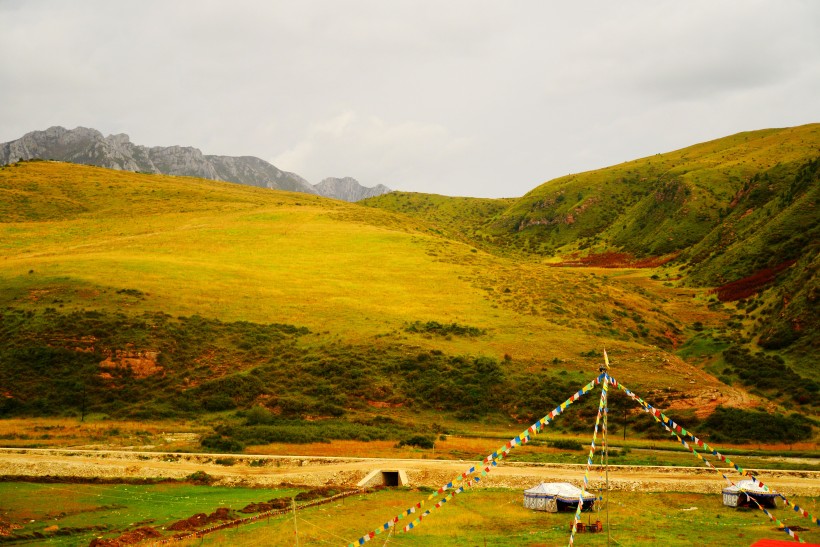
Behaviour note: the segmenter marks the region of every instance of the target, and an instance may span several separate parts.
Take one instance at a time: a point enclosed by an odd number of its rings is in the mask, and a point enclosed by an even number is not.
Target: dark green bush
[[[425,323],[417,321],[408,325],[405,329],[407,332],[431,334],[444,337],[449,336],[459,336],[476,337],[486,334],[486,330],[475,327],[457,324],[457,323],[444,324],[434,321],[429,321]]]
[[[245,413],[246,425],[259,425],[268,424],[275,420],[275,416],[268,409],[262,406],[256,405],[250,409]]]
[[[234,409],[238,406],[233,399],[226,394],[220,394],[218,393],[213,395],[203,396],[200,400],[201,408],[207,411],[214,412]]]
[[[711,439],[716,441],[740,443],[755,442],[781,442],[790,443],[810,439],[813,432],[813,422],[798,413],[787,416],[756,411],[733,408],[718,407],[712,415],[703,422],[702,431],[709,433]]]
[[[400,376],[405,393],[412,394],[413,399],[432,408],[454,411],[465,419],[471,419],[484,414],[500,400],[504,378],[504,371],[496,360],[488,357],[477,358],[461,356],[448,357],[431,353],[422,353],[414,359],[407,359],[399,366]]]
[[[241,445],[261,445],[273,443],[287,443],[300,444],[320,442],[329,442],[333,440],[359,440],[364,441],[393,439],[406,432],[403,428],[386,428],[355,423],[339,420],[327,420],[311,422],[298,420],[285,420],[281,419],[265,425],[243,426],[231,426],[223,425],[216,428],[219,438],[231,439]]]
[[[210,475],[203,471],[196,471],[186,477],[186,481],[187,480],[195,484],[208,485],[213,483],[216,479]]]
[[[801,377],[788,367],[780,356],[772,356],[761,353],[753,354],[745,348],[731,347],[723,352],[724,359],[744,385],[755,388],[766,394],[777,396],[781,393],[788,393],[791,399],[799,404],[816,403],[816,397],[812,397],[820,388],[820,384],[813,380]]]
[[[765,349],[774,350],[786,348],[800,338],[800,333],[794,330],[790,325],[782,323],[776,323],[764,331],[759,338],[758,344]]]
[[[549,444],[552,447],[564,450],[581,450],[584,448],[580,442],[574,440],[564,439],[557,439],[549,442]]]
[[[223,453],[229,453],[240,452],[245,448],[242,444],[236,440],[218,435],[212,435],[203,438],[200,442],[202,447],[214,452]]]
[[[415,435],[401,440],[398,444],[399,447],[408,446],[413,446],[425,449],[433,449],[435,446],[433,437],[426,436],[422,435]]]
[[[223,401],[229,398],[235,403],[227,408],[233,408],[239,405],[247,405],[251,403],[264,391],[264,387],[261,381],[254,376],[247,374],[236,374],[209,381],[196,388],[195,393],[207,400]]]

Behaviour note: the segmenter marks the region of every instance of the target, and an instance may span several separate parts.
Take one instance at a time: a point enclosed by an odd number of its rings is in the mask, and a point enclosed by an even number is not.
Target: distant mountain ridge
[[[70,130],[57,126],[42,131],[33,131],[16,140],[0,144],[0,165],[37,158],[65,161],[126,171],[198,177],[273,189],[321,195],[347,201],[354,201],[387,193],[390,189],[382,185],[371,188],[364,187],[352,178],[337,179],[329,178],[314,186],[297,174],[284,171],[257,157],[206,155],[196,148],[179,146],[161,147],[148,147],[131,143],[129,136],[125,134],[110,135],[106,137],[95,129],[80,127]],[[340,183],[326,181],[345,181]]]
[[[374,187],[370,188],[363,187],[358,181],[350,177],[339,178],[327,177],[313,187],[318,191],[318,193],[327,197],[333,197],[345,201],[354,202],[363,199],[377,196],[391,192],[390,188],[380,184]]]

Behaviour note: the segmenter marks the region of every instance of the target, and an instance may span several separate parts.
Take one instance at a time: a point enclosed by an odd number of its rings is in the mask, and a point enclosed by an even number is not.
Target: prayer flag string
[[[690,437],[697,445],[709,450],[722,461],[734,467],[737,472],[744,476],[750,476],[763,487],[768,490],[759,480],[715,450],[689,432],[625,387],[609,376],[605,382],[605,386],[608,381],[623,391],[629,397],[639,403],[643,410],[653,416],[656,421],[661,424],[683,444],[691,452],[710,467],[721,474],[730,484],[734,484],[727,476],[704,458],[682,438],[679,434]],[[747,496],[747,499],[753,501],[761,511],[781,529],[797,541],[801,543],[806,543],[799,536],[762,506],[757,500],[742,489],[739,490]]]
[[[603,371],[599,376],[590,382],[544,417],[538,420],[527,429],[484,458],[479,476],[472,477],[477,471],[475,465],[440,488],[428,497],[427,501],[448,491],[446,495],[401,530],[406,533],[418,526],[422,520],[466,489],[475,485],[484,477],[517,446],[525,444],[533,437],[537,435],[569,406],[593,389],[599,383],[603,382],[602,394],[579,501],[573,524],[569,545],[573,545],[574,537],[582,508],[583,499],[589,485],[589,475],[595,453],[595,445],[602,415],[606,425],[608,386],[612,385],[623,391],[626,395],[638,403],[643,410],[650,415],[702,462],[722,475],[728,484],[736,486],[723,472],[706,459],[691,445],[685,441],[683,437],[689,437],[695,445],[731,466],[741,475],[751,477],[759,487],[778,496],[798,514],[811,519],[813,523],[820,525],[820,520],[798,506],[790,502],[783,494],[773,491],[749,471],[744,469],[691,433],[635,394]],[[421,510],[426,504],[423,500],[393,518],[377,529],[348,544],[351,547],[362,545],[396,524],[400,520]],[[740,487],[739,491],[756,504],[759,509],[782,530],[801,543],[805,543],[797,534],[768,511],[748,492]],[[604,428],[603,433],[605,438],[606,432]]]
[[[743,475],[751,478],[761,488],[765,491],[775,494],[781,498],[785,504],[793,508],[793,510],[801,516],[810,519],[815,525],[820,525],[820,520],[812,514],[789,501],[783,494],[772,490],[759,479],[759,478],[749,471],[741,468],[727,457],[716,450],[690,432],[681,428],[684,434],[690,438],[693,442],[702,447],[720,460],[725,462],[730,465]],[[670,419],[669,421],[676,425]]]
[[[606,377],[606,373],[602,373],[545,416],[534,423],[526,430],[486,457],[482,462],[484,466],[480,473],[481,477],[474,477],[470,480],[477,484],[485,476],[517,446],[527,443],[530,439],[538,434],[569,406],[590,391]],[[448,499],[464,491],[464,485],[454,489],[454,483],[460,483],[470,478],[476,471],[476,467],[471,467],[467,472],[463,473],[439,489],[428,497],[427,501],[449,490],[455,489],[432,508],[427,510],[415,520],[404,527],[403,531],[407,532],[418,526],[423,518],[429,515],[431,511],[444,505]],[[364,544],[383,532],[405,517],[413,514],[425,506],[425,499],[389,520],[381,526],[348,544],[348,547]]]
[[[576,510],[568,546],[572,547],[578,523],[580,522],[580,517],[583,506],[584,498],[587,492],[589,485],[589,478],[590,470],[592,466],[595,452],[595,445],[602,415],[604,415],[604,410],[607,406],[608,382],[608,376],[604,373],[602,390],[594,431],[587,462],[583,483],[579,497],[578,505]]]

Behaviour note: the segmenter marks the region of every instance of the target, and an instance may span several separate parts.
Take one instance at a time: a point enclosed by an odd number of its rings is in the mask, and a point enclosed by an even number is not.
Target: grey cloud
[[[809,0],[651,1],[633,0],[574,3],[398,0],[235,2],[107,2],[100,0],[68,3],[56,0],[0,1],[0,50],[12,53],[0,59],[0,143],[52,125],[95,127],[104,133],[129,133],[133,141],[149,145],[191,145],[211,154],[255,155],[316,182],[328,176],[353,176],[365,184],[457,195],[494,196],[520,195],[547,179],[680,147],[743,130],[816,122],[820,116],[820,41],[815,26],[820,17],[820,3]]]

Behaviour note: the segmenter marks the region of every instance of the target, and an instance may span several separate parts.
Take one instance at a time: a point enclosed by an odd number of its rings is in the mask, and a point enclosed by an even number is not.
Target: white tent
[[[524,491],[524,507],[535,510],[541,511],[556,512],[560,510],[576,510],[579,499],[581,495],[581,490],[569,483],[542,483],[534,487]],[[583,509],[587,510],[593,507],[595,496],[587,492],[583,498]]]
[[[723,502],[725,506],[735,507],[753,504],[747,497],[752,497],[756,500],[763,506],[772,507],[776,506],[775,500],[778,495],[761,487],[757,481],[747,479],[739,481],[734,485],[728,486],[722,490],[723,498]]]

